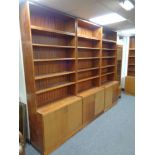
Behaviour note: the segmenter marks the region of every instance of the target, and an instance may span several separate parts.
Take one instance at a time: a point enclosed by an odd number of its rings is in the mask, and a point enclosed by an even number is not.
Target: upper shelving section
[[[60,34],[71,35],[75,35],[75,19],[73,17],[69,16],[67,16],[55,10],[46,8],[46,7],[41,6],[37,5],[37,6],[30,3],[30,14],[31,28],[36,30],[39,31],[43,31],[56,33]]]

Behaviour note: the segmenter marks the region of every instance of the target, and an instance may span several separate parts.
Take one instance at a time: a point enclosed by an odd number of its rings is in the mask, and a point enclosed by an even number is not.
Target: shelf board
[[[32,61],[37,62],[47,62],[54,61],[58,61],[71,60],[75,60],[75,58],[55,58],[51,59],[35,59]]]
[[[90,37],[82,35],[76,35],[80,38],[86,39],[99,41],[101,39],[94,37]]]
[[[129,56],[129,58],[135,58],[135,56]]]
[[[75,33],[67,32],[59,30],[51,29],[43,27],[42,27],[31,25],[31,29],[34,30],[46,32],[58,34],[62,35],[75,36]]]
[[[38,80],[48,78],[59,76],[70,74],[75,73],[75,71],[68,71],[59,73],[48,74],[35,76],[35,80]]]
[[[102,76],[102,77],[107,75],[114,74],[114,72],[110,72],[108,73],[100,75]]]
[[[106,56],[101,58],[105,59],[109,58],[107,59],[113,58],[117,58],[114,56]]]
[[[78,83],[90,80],[97,78],[99,78],[99,76],[92,76],[94,77],[85,78],[77,81],[77,83]]]
[[[49,88],[47,88],[40,90],[36,91],[36,93],[37,95],[43,93],[51,91],[57,89],[67,86],[74,84],[76,83],[74,82],[64,82],[57,84],[53,85]]]
[[[129,48],[129,50],[135,50],[135,48]]]
[[[95,67],[93,68],[81,69],[76,72],[83,72],[93,70],[99,69],[99,67]]]
[[[37,44],[33,43],[32,46],[41,47],[47,47],[60,48],[75,48],[75,46],[67,46],[53,45],[41,44]]]
[[[80,46],[76,47],[79,49],[83,49],[96,50],[100,50],[100,48],[87,47],[79,47]]]
[[[127,65],[135,66],[135,64],[129,64]]]
[[[102,48],[102,50],[106,50],[115,51],[117,49],[107,48]]]
[[[78,60],[82,60],[89,59],[99,59],[101,57],[81,57],[83,58],[78,58]]]
[[[116,43],[116,41],[108,39],[104,39],[101,41],[111,43]]]
[[[115,65],[109,65],[101,67],[102,69],[111,67],[115,67]]]

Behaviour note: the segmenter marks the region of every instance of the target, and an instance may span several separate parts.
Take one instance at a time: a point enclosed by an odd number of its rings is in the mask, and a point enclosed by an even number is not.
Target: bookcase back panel
[[[62,36],[58,34],[48,33],[47,31],[47,33],[39,31],[37,31],[33,30],[32,33],[32,43],[37,44],[53,45],[64,46],[74,46],[75,44],[75,38],[71,36]]]
[[[38,107],[45,105],[49,103],[51,103],[57,100],[62,99],[69,96],[74,95],[75,89],[74,91],[75,87],[74,85],[70,85],[72,86],[68,86],[54,90],[41,94],[37,95],[37,101]]]
[[[78,46],[83,47],[97,48],[99,48],[99,42],[97,41],[84,39],[82,38],[78,38]]]
[[[95,29],[91,29],[87,27],[81,27],[79,26],[77,30],[77,34],[82,36],[93,37],[98,38],[99,39],[101,34],[100,33],[99,28]]]
[[[134,50],[130,50],[129,52],[129,56],[135,56],[135,51]]]
[[[128,71],[135,71],[135,66],[133,66],[129,65],[128,67]]]
[[[135,64],[135,58],[133,57],[129,57],[129,62],[127,63],[131,64]]]
[[[128,71],[128,75],[131,76],[135,76],[135,72],[133,71]]]
[[[94,79],[82,82],[78,83],[78,93],[82,92],[83,91],[87,90],[94,87],[97,87],[99,82],[98,83],[99,79],[97,78],[95,79]]]
[[[111,72],[114,72],[115,70],[115,68],[113,67],[110,67],[102,69],[101,73],[104,74]]]
[[[115,65],[115,59],[102,59],[102,66],[111,65]]]
[[[101,79],[101,83],[103,84],[107,82],[115,80],[114,79],[114,74],[110,74],[110,75],[103,76]]]
[[[36,75],[41,75],[55,73],[69,71],[74,71],[75,69],[75,62],[74,60],[72,61],[60,61],[44,62],[36,62],[34,66],[35,74]]]
[[[45,79],[37,80],[36,83],[36,90],[41,90],[47,88],[49,88],[63,84],[65,84],[71,82],[75,82],[75,74],[71,74],[69,75],[65,75],[54,77],[49,78]]]
[[[103,51],[102,49],[102,54],[103,58],[105,56],[115,56],[115,51],[111,50],[113,51],[105,50]]]
[[[78,75],[78,80],[80,80],[86,78],[92,77],[95,76],[99,76],[99,70],[90,70],[92,71],[79,72]]]
[[[70,49],[56,48],[40,47],[33,47],[33,51],[34,59],[45,59],[60,58],[75,58],[75,49]]]
[[[75,31],[75,20],[72,18],[58,14],[58,13],[50,11],[46,11],[48,10],[41,8],[42,9],[38,8],[37,8],[34,6],[30,6],[31,20],[31,24],[37,26],[53,29],[69,32],[70,32],[74,33]]]
[[[104,34],[103,32],[103,38],[106,39],[116,41],[117,40],[117,36],[116,32],[108,31],[110,32],[107,31],[106,33],[103,29]]]
[[[78,69],[83,69],[90,68],[99,67],[99,60],[78,60]]]
[[[110,42],[106,43],[108,42],[103,42],[102,47],[103,48],[116,49],[116,44],[114,43],[108,43]]]
[[[99,57],[99,50],[90,50],[82,49],[78,49],[78,57],[82,57],[80,58],[85,57]]]

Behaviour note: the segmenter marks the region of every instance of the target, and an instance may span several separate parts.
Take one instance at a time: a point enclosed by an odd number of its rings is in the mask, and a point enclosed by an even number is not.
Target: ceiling
[[[116,12],[128,20],[121,22],[113,24],[108,25],[106,26],[112,29],[112,30],[119,31],[117,30],[131,29],[135,27],[135,8],[130,11],[127,11],[122,8],[119,4],[119,0],[32,0],[44,5],[61,11],[74,16],[89,20],[91,18],[109,13],[114,12]],[[134,1],[136,0],[132,0]]]

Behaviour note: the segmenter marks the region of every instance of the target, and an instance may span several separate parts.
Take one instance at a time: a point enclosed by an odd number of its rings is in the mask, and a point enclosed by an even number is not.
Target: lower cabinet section
[[[38,119],[37,123],[35,123],[38,129],[38,140],[41,142],[38,142],[38,147],[40,151],[41,151],[43,155],[47,155],[49,154],[62,144],[69,138],[76,133],[82,128],[89,123],[98,116],[98,115],[111,108],[116,101],[119,95],[119,86],[118,82],[114,81],[104,85],[104,86],[91,89],[82,93],[78,94],[78,96],[69,97],[50,104],[40,108],[37,111],[37,119]]]
[[[125,81],[125,92],[128,94],[135,95],[135,77],[133,76],[126,76]]]
[[[116,102],[120,94],[119,93],[119,82],[118,81],[114,81],[110,83],[106,85],[105,85],[104,89],[105,87],[105,111],[106,111],[112,107]]]
[[[53,104],[57,104],[58,108],[55,107],[51,108],[50,106],[45,109],[40,110],[39,113],[41,114],[43,126],[43,138],[44,150],[48,150],[45,152],[50,152],[57,148],[59,146],[67,139],[75,133],[82,127],[82,102],[81,98],[75,96],[73,102],[71,98],[67,100],[63,99],[64,105],[60,106],[59,107],[60,103],[55,103]],[[51,111],[49,110],[50,108],[51,110]]]

